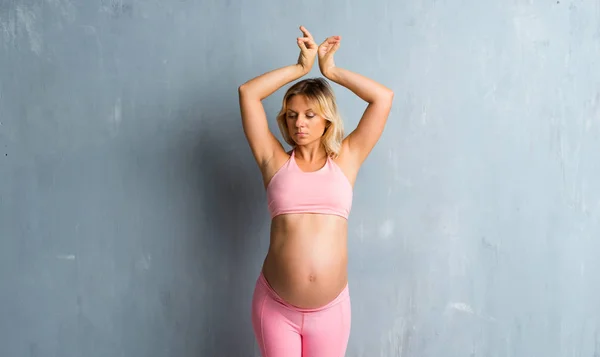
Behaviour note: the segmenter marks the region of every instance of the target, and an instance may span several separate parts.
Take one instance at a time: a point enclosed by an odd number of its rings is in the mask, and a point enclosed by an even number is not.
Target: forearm
[[[347,88],[359,97],[368,103],[372,103],[380,99],[388,99],[392,94],[392,90],[369,78],[364,76],[339,67],[334,67],[326,77],[336,83]]]
[[[265,73],[248,81],[240,86],[239,89],[240,94],[247,96],[257,97],[255,98],[262,100],[269,96],[283,86],[288,83],[298,79],[306,74],[306,72],[301,65],[295,64],[273,70]]]

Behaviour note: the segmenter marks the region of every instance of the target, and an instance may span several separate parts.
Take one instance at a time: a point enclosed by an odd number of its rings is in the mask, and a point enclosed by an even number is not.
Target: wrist
[[[307,68],[302,65],[298,63],[298,64],[295,65],[296,70],[299,76],[301,77],[309,73],[310,72],[310,68]]]
[[[332,81],[337,82],[339,76],[337,74],[337,68],[335,67],[331,67],[333,68],[330,68],[325,71],[323,71],[323,75],[328,79]]]

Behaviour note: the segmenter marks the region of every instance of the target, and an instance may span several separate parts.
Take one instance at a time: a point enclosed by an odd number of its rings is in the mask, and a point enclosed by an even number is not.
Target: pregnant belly
[[[347,283],[347,241],[345,220],[335,217],[320,217],[313,215],[309,217],[284,217],[280,223],[274,222],[272,230],[270,247],[263,266],[263,273],[267,281],[280,297],[292,305],[303,308],[315,308],[325,305],[334,299],[344,288]]]

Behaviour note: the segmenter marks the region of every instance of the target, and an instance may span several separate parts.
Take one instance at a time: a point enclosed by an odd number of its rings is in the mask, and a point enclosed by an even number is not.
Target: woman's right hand
[[[335,70],[334,53],[339,49],[341,41],[341,36],[331,36],[326,39],[318,48],[319,65],[321,72],[326,78],[331,79],[332,74]]]
[[[318,47],[309,31],[303,26],[300,26],[300,30],[302,31],[304,36],[297,38],[297,43],[300,49],[300,54],[298,60],[298,65],[300,65],[305,73],[310,72],[315,61],[317,54]]]

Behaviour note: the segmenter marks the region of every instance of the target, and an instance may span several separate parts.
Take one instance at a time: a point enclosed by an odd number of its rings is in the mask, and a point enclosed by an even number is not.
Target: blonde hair
[[[291,86],[285,93],[282,103],[282,107],[276,118],[278,125],[285,142],[294,147],[297,145],[289,135],[286,118],[287,107],[290,99],[296,95],[301,95],[311,102],[315,103],[317,107],[316,112],[329,122],[321,139],[323,145],[328,156],[336,157],[339,155],[344,135],[343,123],[337,108],[335,95],[329,83],[324,78],[310,78],[298,82]]]

